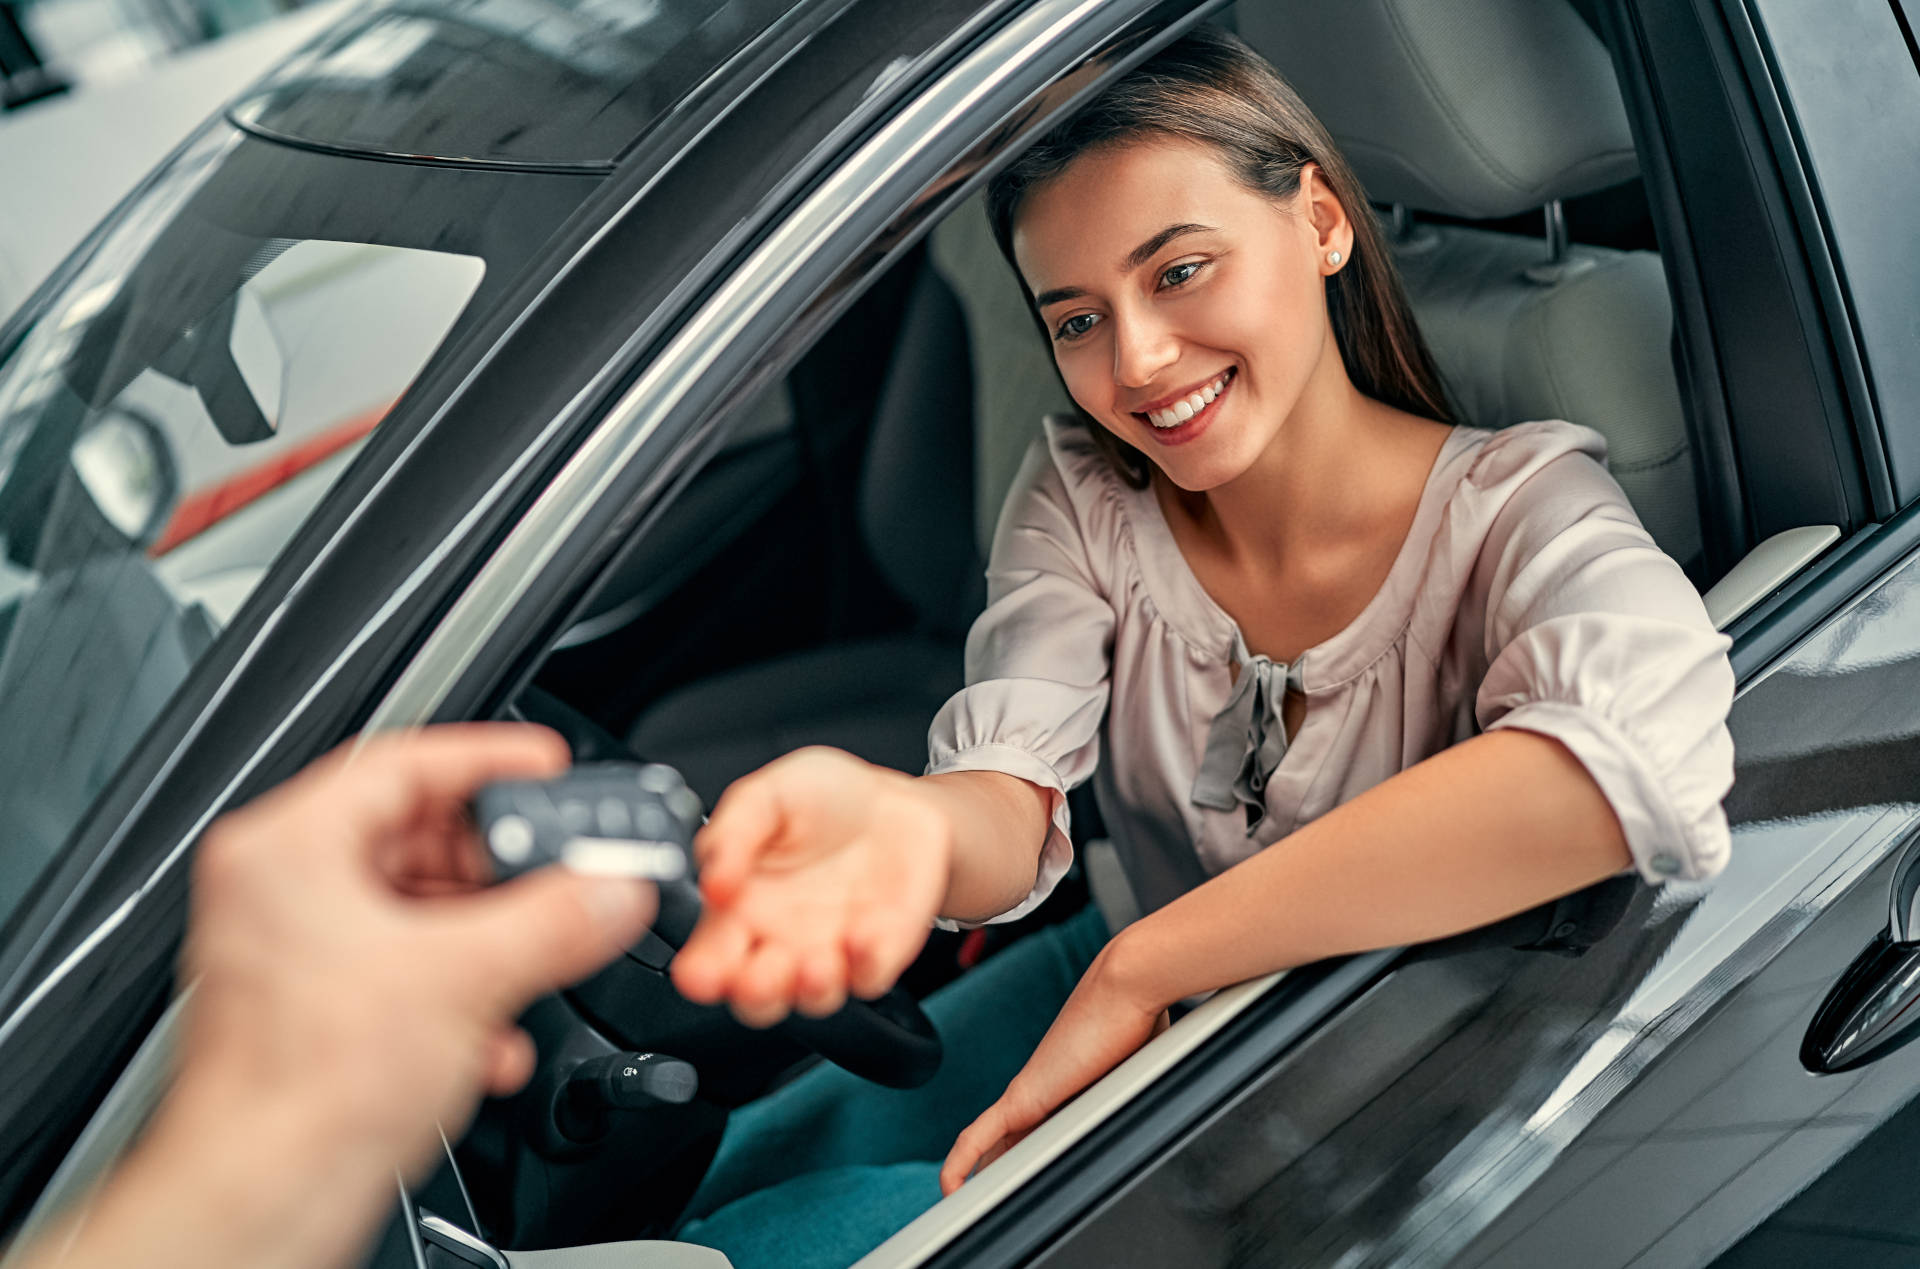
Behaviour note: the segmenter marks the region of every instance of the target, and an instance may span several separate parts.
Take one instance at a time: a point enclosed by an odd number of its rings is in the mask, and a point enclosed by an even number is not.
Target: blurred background
[[[0,0],[0,320],[12,312],[112,207],[199,123],[243,86],[334,19],[352,0]]]

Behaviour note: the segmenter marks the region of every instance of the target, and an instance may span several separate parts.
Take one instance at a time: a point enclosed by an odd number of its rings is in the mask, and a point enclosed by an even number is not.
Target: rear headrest
[[[1602,42],[1565,0],[1243,0],[1237,9],[1239,33],[1281,72],[1328,128],[1360,177],[1371,200],[1474,219],[1500,218],[1622,182],[1637,174],[1632,142],[1610,58]]]

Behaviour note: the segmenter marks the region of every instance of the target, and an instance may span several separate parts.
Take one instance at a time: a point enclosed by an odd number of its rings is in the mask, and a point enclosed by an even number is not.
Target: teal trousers
[[[1032,1052],[1109,935],[1096,909],[1091,906],[1076,916],[1024,938],[929,997],[922,1005],[945,1043],[945,1057],[935,1079],[915,1090],[888,1090],[824,1063],[732,1116],[708,1174],[689,1204],[678,1238],[725,1252],[736,1269],[844,1269],[939,1200],[938,1170],[958,1133],[998,1098]]]

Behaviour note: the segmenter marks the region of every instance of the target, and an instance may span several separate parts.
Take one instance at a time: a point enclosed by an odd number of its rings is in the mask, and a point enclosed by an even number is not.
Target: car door
[[[1732,863],[1713,883],[1637,892],[1619,928],[1577,960],[1454,944],[1391,959],[1361,958],[1285,982],[1029,1186],[1020,1203],[977,1223],[929,1263],[1093,1263],[1276,1264],[1660,1265],[1706,1263],[1838,1157],[1861,1160],[1825,1187],[1826,1208],[1790,1207],[1755,1242],[1806,1250],[1807,1223],[1862,1215],[1862,1172],[1897,1157],[1896,1128],[1869,1136],[1920,1088],[1920,1060],[1907,1048],[1846,1073],[1813,1075],[1800,1052],[1817,1006],[1886,923],[1896,865],[1916,828],[1913,665],[1920,541],[1898,459],[1913,417],[1905,353],[1866,357],[1864,347],[1911,347],[1915,240],[1856,185],[1848,156],[1912,154],[1912,48],[1885,7],[1865,4],[1814,32],[1792,5],[1600,5],[1627,97],[1674,294],[1680,365],[1722,554],[1717,572],[1776,533],[1829,522],[1845,532],[1841,542],[1735,624],[1737,782],[1727,805],[1735,833]],[[1907,1188],[1880,1176],[1868,1236],[1911,1235]],[[1873,176],[1911,202],[1914,162],[1903,158]],[[1852,280],[1849,262],[1903,281]]]

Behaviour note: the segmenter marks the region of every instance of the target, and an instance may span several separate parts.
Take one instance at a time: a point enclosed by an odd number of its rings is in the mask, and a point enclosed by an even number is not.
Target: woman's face
[[[1094,420],[1147,455],[1177,486],[1193,492],[1215,488],[1243,474],[1275,442],[1299,401],[1330,373],[1346,378],[1330,333],[1323,279],[1335,270],[1327,253],[1351,254],[1351,226],[1315,165],[1305,167],[1299,193],[1282,201],[1250,190],[1234,178],[1215,149],[1199,143],[1168,139],[1135,142],[1088,152],[1025,198],[1013,227],[1014,256],[1034,295],[1069,393]]]

